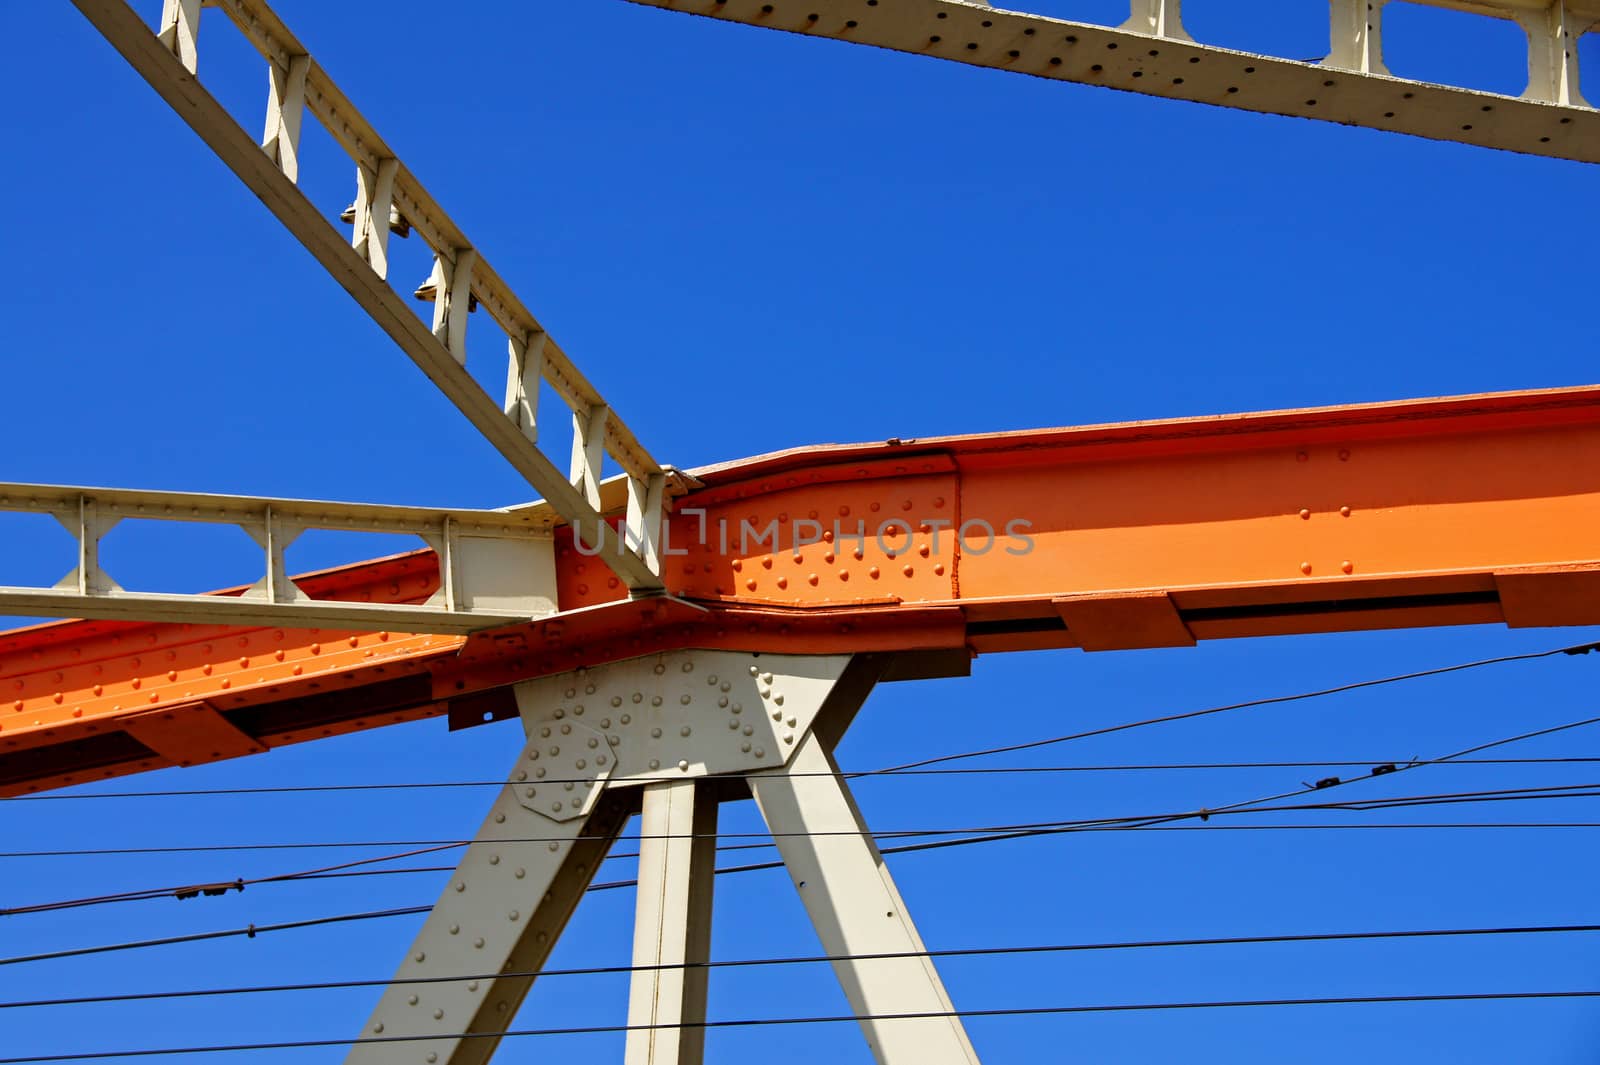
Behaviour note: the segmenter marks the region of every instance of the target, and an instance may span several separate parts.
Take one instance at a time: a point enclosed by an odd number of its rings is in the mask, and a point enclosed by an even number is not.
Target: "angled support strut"
[[[746,778],[842,982],[877,1061],[886,1065],[975,1065],[978,1060],[931,962],[923,957],[920,937],[825,746],[840,735],[883,666],[860,658],[691,650],[660,654],[518,684],[514,690],[528,740],[494,806],[347,1059],[358,1064],[479,1065],[492,1055],[585,887],[629,814],[642,808],[638,897],[625,1059],[628,1065],[699,1065],[703,1061],[711,907],[719,775]],[[909,956],[851,959],[852,954]]]

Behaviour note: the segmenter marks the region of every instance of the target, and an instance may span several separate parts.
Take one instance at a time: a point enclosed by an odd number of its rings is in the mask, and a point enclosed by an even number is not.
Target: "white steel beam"
[[[510,511],[455,510],[201,494],[0,483],[0,512],[48,514],[56,518],[78,542],[75,568],[54,586],[0,587],[0,613],[143,621],[463,633],[549,615],[557,610],[554,553],[550,514],[533,508]],[[226,595],[125,591],[100,562],[100,541],[120,523],[137,519],[237,526],[263,550],[262,579],[249,588]],[[415,535],[439,555],[442,587],[427,603],[391,604],[312,599],[287,576],[284,552],[299,535],[310,529]]]
[[[526,338],[544,329],[403,164],[395,164],[393,195],[398,214],[417,231],[441,259],[442,279],[461,290],[445,305],[437,336],[373,268],[370,241],[365,254],[351,245],[281,169],[280,159],[263,151],[194,76],[192,27],[198,25],[199,0],[172,0],[159,38],[124,0],[72,0],[82,13],[280,220],[493,445],[571,525],[582,543],[603,544],[605,519],[464,368],[465,314],[472,299],[479,301],[509,337]],[[268,62],[287,73],[298,57],[305,57],[305,105],[358,165],[378,175],[385,162],[397,157],[262,0],[215,0]],[[606,402],[553,341],[543,347],[543,376],[573,411],[588,411]],[[607,417],[603,445],[626,473],[643,479],[664,471],[617,417]],[[635,552],[624,548],[605,552],[602,558],[632,590],[647,592],[661,589],[660,576]]]
[[[851,956],[925,953],[923,942],[837,767],[818,736],[808,734],[787,766],[750,775],[751,789],[827,954],[841,958],[832,965],[857,1016],[876,1018],[859,1022],[879,1065],[977,1065],[978,1059],[931,960],[925,956],[848,960]]]
[[[1332,0],[1335,31],[1330,57],[1316,62],[1225,49],[1189,39],[1181,24],[1178,0],[1132,0],[1130,21],[1115,27],[1074,22],[962,0],[632,0],[648,6],[1036,76],[1258,112],[1289,115],[1577,161],[1600,162],[1600,112],[1586,106],[1576,89],[1576,39],[1600,20],[1600,0],[1538,0],[1419,0],[1431,5],[1521,21],[1531,29],[1532,72],[1529,96],[1523,98],[1387,76],[1382,65],[1376,19],[1370,41],[1353,33],[1360,8],[1383,6],[1375,0]],[[1560,34],[1551,24],[1559,11]]]
[[[703,786],[690,779],[647,784],[643,789],[635,934],[624,1065],[699,1065],[703,1062],[710,934],[716,848],[717,803],[714,797],[696,794]]]

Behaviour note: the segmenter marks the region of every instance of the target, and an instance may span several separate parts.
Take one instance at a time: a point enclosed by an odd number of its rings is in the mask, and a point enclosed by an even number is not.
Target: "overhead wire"
[[[807,955],[547,969],[467,973],[445,976],[418,976],[153,991],[26,1000],[0,1001],[0,1010],[260,994],[354,989],[373,987],[422,985],[482,980],[533,978],[546,979],[628,974],[641,972],[753,968],[888,960],[993,957],[1091,952],[1342,942],[1600,933],[1600,923],[1282,934],[956,948],[912,951]]]
[[[46,1063],[177,1055],[414,1043],[422,1041],[492,1039],[613,1034],[670,1029],[720,1029],[932,1019],[969,1019],[1159,1011],[1383,1004],[1591,999],[1600,997],[1600,990],[1553,990],[1255,999],[1040,1006],[863,1014],[848,1014],[720,1019],[692,1022],[594,1025],[421,1035],[379,1035],[337,1039],[316,1039],[175,1047],[103,1050],[95,1052],[34,1055],[0,1059],[0,1065],[42,1065]]]

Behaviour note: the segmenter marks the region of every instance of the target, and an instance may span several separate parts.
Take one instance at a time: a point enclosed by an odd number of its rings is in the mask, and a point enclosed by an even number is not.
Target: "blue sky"
[[[798,445],[1591,383],[1586,214],[1595,175],[1576,165],[1094,90],[717,24],[612,1],[459,4],[281,1],[284,18],[661,459],[686,467]],[[41,5],[0,76],[14,103],[0,115],[8,203],[6,479],[485,507],[526,499],[521,481],[69,5]],[[892,859],[906,901],[931,947],[1594,921],[1595,852],[1584,829],[1085,834]],[[1592,632],[1465,629],[1242,641],[1160,652],[987,656],[969,679],[890,685],[876,692],[839,753],[847,769],[868,767],[1592,637]],[[944,977],[960,1007],[1599,988],[1600,943],[1592,936],[1201,948],[945,961]],[[1600,1006],[1582,1002],[1356,1006],[973,1021],[969,1030],[986,1062],[1095,1061],[1582,1063],[1600,1057]],[[1009,765],[1423,757],[1593,714],[1595,658],[1561,658],[1142,730],[999,760]],[[0,806],[3,850],[457,837],[477,825],[486,795],[466,790],[307,796],[28,802]],[[888,779],[859,786],[865,816],[881,830],[1129,814],[1224,803],[1298,785],[1299,769]],[[0,969],[0,998],[388,976],[420,919],[410,918]],[[0,1013],[0,1050],[13,1055],[353,1035],[377,994],[373,989]],[[0,956],[432,901],[438,875],[258,887],[228,898],[146,902],[0,920]],[[447,736],[436,720],[118,784],[141,788],[496,779],[519,744],[510,723]],[[341,855],[311,851],[0,860],[0,906],[305,868]],[[1392,3],[1389,66],[1398,72],[1517,92],[1522,43],[1509,25]],[[719,882],[713,953],[727,958],[813,953],[816,941],[781,872]],[[1189,1],[1190,29],[1217,42],[1310,57],[1327,44],[1318,0]],[[107,544],[118,577],[196,590],[253,578],[243,546],[187,532]],[[845,1013],[826,967],[793,967],[713,977],[714,1017]],[[713,1032],[710,1061],[869,1061],[854,1028]],[[255,57],[214,11],[201,34],[201,77],[255,128],[266,80]],[[543,981],[518,1019],[523,1027],[621,1022],[624,977]],[[625,964],[633,900],[621,889],[586,899],[552,964]],[[1396,794],[1587,782],[1583,765],[1426,768],[1368,790]],[[56,578],[63,541],[21,520],[0,519],[0,581]],[[303,186],[332,215],[352,196],[350,168],[323,134],[306,134]],[[499,1062],[616,1057],[619,1038],[507,1041]],[[1584,800],[1492,806],[1462,820],[1592,819]],[[1600,754],[1591,730],[1518,746],[1524,756]],[[1038,1],[1040,12],[1113,21],[1115,2]],[[305,565],[364,557],[384,544],[320,544]],[[396,276],[427,273],[415,239],[393,245]],[[338,1062],[328,1050],[243,1055],[250,1062]],[[731,831],[759,826],[749,804],[723,811]]]

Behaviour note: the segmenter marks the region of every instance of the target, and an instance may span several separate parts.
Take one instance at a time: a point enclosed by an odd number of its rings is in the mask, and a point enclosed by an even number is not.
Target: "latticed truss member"
[[[698,1062],[716,803],[748,795],[757,801],[829,955],[881,955],[835,965],[875,1056],[883,1062],[969,1062],[977,1059],[829,753],[875,682],[964,673],[976,652],[1071,646],[1088,650],[1187,645],[1200,638],[1493,621],[1516,625],[1594,624],[1600,566],[1586,535],[1599,515],[1600,390],[1580,389],[806,450],[681,475],[655,462],[275,15],[256,0],[217,0],[268,63],[267,117],[259,144],[197,82],[201,0],[168,0],[153,32],[120,0],[74,1],[547,500],[506,511],[453,511],[22,485],[0,486],[0,508],[55,514],[78,540],[77,567],[54,588],[0,589],[0,609],[95,617],[0,636],[0,676],[14,698],[0,714],[0,786],[14,793],[168,765],[196,764],[389,722],[447,713],[455,727],[517,716],[528,737],[483,827],[351,1054],[354,1061],[485,1061],[626,816],[644,814],[628,1061]],[[684,3],[657,5],[1070,80],[1593,161],[1595,116],[1578,91],[1575,40],[1596,21],[1585,0],[1424,0],[1519,22],[1529,32],[1529,91],[1519,99],[1391,78],[1381,58],[1381,0],[1331,2],[1332,53],[1319,64],[1248,55],[1193,42],[1175,0],[1135,0],[1126,24],[1100,28],[949,0]],[[213,596],[125,593],[99,563],[97,543],[114,522],[152,517],[239,525],[262,546],[264,577],[253,586]],[[302,529],[332,527],[418,534],[430,550],[298,578],[284,572],[284,548]],[[298,191],[298,135],[307,110],[342,144],[357,169],[347,237]],[[466,374],[466,318],[479,303],[508,336],[507,394],[498,405]],[[435,253],[432,274],[413,294],[434,304],[431,325],[414,315],[387,280],[389,235],[416,231]],[[564,474],[537,447],[539,387],[551,386],[574,418],[574,448]],[[607,454],[623,475],[602,480]]]

